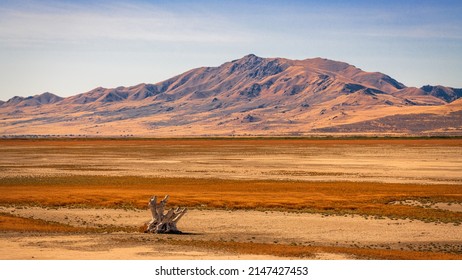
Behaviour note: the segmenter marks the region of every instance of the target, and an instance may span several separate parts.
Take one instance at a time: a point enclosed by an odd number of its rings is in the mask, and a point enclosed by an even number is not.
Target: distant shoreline
[[[0,135],[0,140],[38,140],[70,140],[74,139],[79,140],[411,140],[434,139],[462,139],[462,135],[411,135],[407,136],[401,135],[324,135],[302,136],[286,136],[282,135],[278,136],[267,135],[245,136],[169,136],[162,137],[142,136],[106,136],[84,135]]]

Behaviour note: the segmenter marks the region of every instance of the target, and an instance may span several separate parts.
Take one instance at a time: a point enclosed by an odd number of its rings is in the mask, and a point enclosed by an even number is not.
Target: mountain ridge
[[[0,124],[0,135],[38,133],[41,127],[44,131],[60,134],[67,130],[73,134],[92,135],[134,134],[139,135],[237,135],[255,133],[259,135],[303,135],[321,131],[335,132],[335,127],[357,124],[380,119],[379,125],[383,127],[387,120],[399,127],[395,119],[385,117],[396,115],[416,115],[416,122],[421,121],[418,116],[425,116],[438,122],[431,114],[447,115],[460,109],[459,102],[449,105],[462,97],[462,89],[439,86],[425,86],[421,88],[408,87],[387,75],[379,72],[367,72],[347,63],[320,58],[293,60],[282,58],[262,58],[252,54],[224,63],[216,67],[203,67],[192,69],[169,79],[153,84],[144,83],[129,87],[105,88],[99,87],[87,92],[64,98],[48,93],[26,98],[16,97],[0,104],[0,114],[7,116]],[[391,133],[425,133],[456,134],[462,132],[462,125],[457,120],[450,128],[435,124],[429,125],[430,130],[393,127]],[[374,133],[373,124],[367,123],[367,133]],[[377,134],[385,133],[383,129],[377,129]],[[361,133],[361,128],[355,128],[356,133]],[[343,127],[337,131],[346,132]],[[21,126],[15,125],[20,120]]]
[[[281,61],[289,61],[288,59],[274,58],[264,59],[253,54],[249,54],[240,59],[225,63],[217,67],[202,67],[196,68],[161,82],[154,84],[150,84],[142,83],[134,86],[126,87],[108,88],[98,87],[87,92],[64,98],[48,92],[33,96],[25,97],[16,96],[6,101],[2,101],[6,106],[11,105],[16,105],[25,100],[35,100],[47,95],[52,95],[56,100],[49,102],[35,102],[39,105],[55,103],[64,99],[77,99],[77,104],[80,96],[85,96],[89,101],[95,101],[102,97],[92,98],[97,92],[103,92],[109,95],[101,100],[110,102],[127,99],[127,95],[124,90],[146,86],[146,88],[132,97],[132,100],[142,99],[164,91],[171,83],[169,81],[192,71],[224,67],[228,64],[233,64],[229,72],[230,75],[236,70],[237,66],[243,62],[257,67],[263,60],[269,60],[269,64],[252,74],[253,77],[261,77],[267,75],[273,75],[282,72],[282,66],[278,65],[271,67],[276,62]],[[373,82],[368,85],[372,88],[383,90],[383,86],[387,87],[386,92],[391,93],[398,90],[405,89],[418,89],[413,87],[407,87],[389,76],[379,72],[366,72],[354,66],[347,63],[318,57],[314,58],[301,60],[291,60],[302,62],[306,65],[312,66],[316,64],[317,68],[333,72],[341,73],[343,75],[347,74],[354,82],[368,74],[366,81],[363,80],[359,82],[367,85],[369,80]],[[453,88],[439,85],[434,86],[426,85],[418,88],[424,92],[423,94],[432,95],[447,102],[451,102],[462,97],[462,89]],[[159,83],[164,86],[159,88]]]

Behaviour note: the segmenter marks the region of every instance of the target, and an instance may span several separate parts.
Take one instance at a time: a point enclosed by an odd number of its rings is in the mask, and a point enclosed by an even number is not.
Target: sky
[[[196,67],[216,66],[252,53],[262,57],[282,57],[292,59],[302,59],[320,57],[346,62],[367,71],[385,73],[408,86],[441,85],[462,88],[462,1],[407,1],[403,0],[373,1],[251,1],[211,1],[207,0],[191,1],[54,1],[0,0],[0,100],[5,101],[14,96],[33,96],[47,91],[65,97],[88,91],[99,86],[109,88],[159,82]]]

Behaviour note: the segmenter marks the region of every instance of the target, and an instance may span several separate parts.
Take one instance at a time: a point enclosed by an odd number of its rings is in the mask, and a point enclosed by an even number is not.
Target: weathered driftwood
[[[152,220],[148,223],[147,228],[145,232],[150,233],[182,233],[177,228],[177,223],[183,216],[186,213],[187,209],[185,208],[180,209],[179,207],[175,209],[171,209],[164,214],[164,209],[167,202],[169,198],[169,195],[167,195],[157,204],[157,197],[153,196],[150,200],[148,204],[152,214]]]

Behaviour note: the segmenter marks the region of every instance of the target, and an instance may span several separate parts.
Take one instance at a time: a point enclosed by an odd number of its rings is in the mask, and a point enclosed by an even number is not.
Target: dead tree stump
[[[152,220],[148,223],[147,228],[145,231],[147,233],[182,233],[177,228],[176,224],[183,216],[186,213],[187,209],[185,208],[180,209],[179,207],[175,209],[171,209],[164,214],[164,209],[167,202],[169,198],[169,195],[166,195],[163,200],[157,203],[157,197],[153,196],[150,200],[148,204],[152,214]]]

